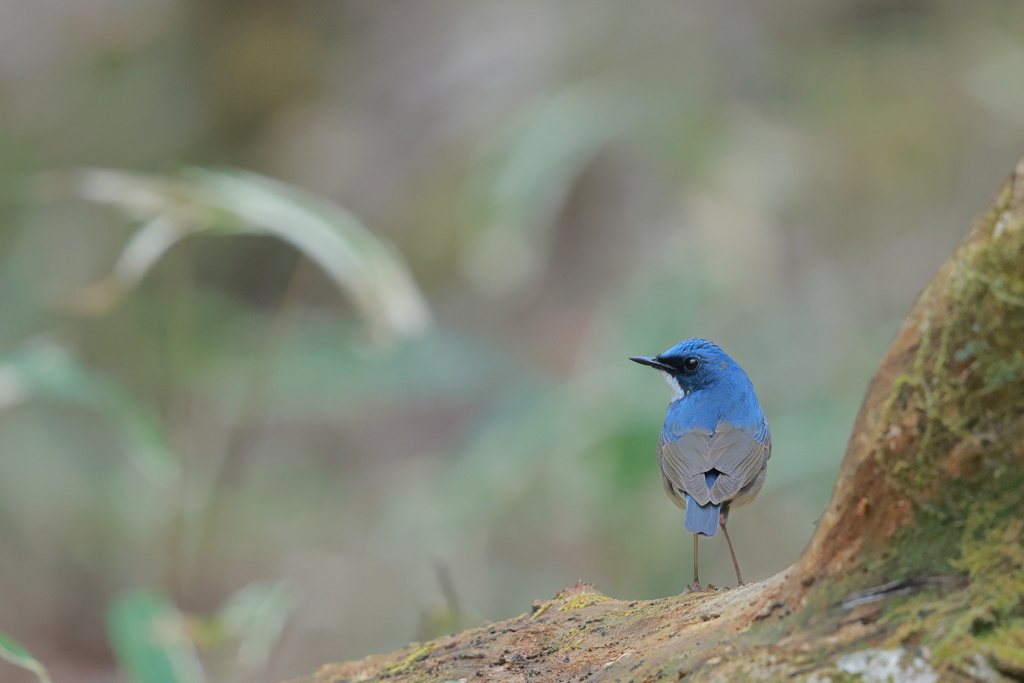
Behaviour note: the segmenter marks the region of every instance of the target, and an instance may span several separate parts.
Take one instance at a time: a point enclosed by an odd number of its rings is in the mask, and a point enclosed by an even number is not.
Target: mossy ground
[[[979,239],[966,241],[957,255],[958,263],[928,289],[937,289],[920,322],[920,344],[912,370],[899,378],[888,409],[890,421],[877,456],[884,464],[898,454],[899,465],[885,469],[892,485],[914,503],[914,522],[897,534],[881,570],[890,578],[959,573],[967,585],[959,591],[931,591],[891,600],[882,622],[894,629],[889,643],[917,642],[929,646],[935,666],[962,673],[975,664],[978,655],[1000,671],[1024,673],[1024,408],[1024,213],[1012,206],[1010,184],[978,227]],[[914,448],[911,459],[887,446]]]

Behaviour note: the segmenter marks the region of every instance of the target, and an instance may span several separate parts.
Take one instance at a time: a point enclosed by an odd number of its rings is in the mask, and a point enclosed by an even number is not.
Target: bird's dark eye
[[[684,371],[688,372],[692,372],[696,370],[700,365],[700,360],[693,356],[684,358],[681,364]]]

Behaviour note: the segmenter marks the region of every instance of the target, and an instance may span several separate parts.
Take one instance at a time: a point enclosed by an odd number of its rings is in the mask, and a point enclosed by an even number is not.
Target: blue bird
[[[658,444],[658,457],[664,486],[671,500],[685,511],[685,528],[694,534],[694,580],[688,590],[701,591],[698,575],[698,539],[700,535],[713,536],[720,525],[726,539],[740,586],[744,583],[726,526],[729,512],[751,502],[762,488],[771,451],[771,437],[768,425],[749,379],[743,369],[715,344],[703,339],[689,339],[654,357],[636,356],[629,360],[660,370],[673,393]]]

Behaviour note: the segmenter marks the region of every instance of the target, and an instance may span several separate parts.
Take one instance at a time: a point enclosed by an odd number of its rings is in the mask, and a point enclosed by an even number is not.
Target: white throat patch
[[[685,397],[686,393],[680,386],[677,381],[672,375],[665,371],[659,370],[663,376],[672,393],[671,402],[677,401]]]

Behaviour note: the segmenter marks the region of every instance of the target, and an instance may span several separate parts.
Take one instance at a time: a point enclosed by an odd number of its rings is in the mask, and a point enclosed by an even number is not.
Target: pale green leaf
[[[298,596],[294,587],[287,581],[253,583],[244,587],[228,598],[217,617],[226,632],[238,641],[238,661],[247,670],[259,670],[265,666],[282,634],[288,619],[298,605]]]
[[[83,169],[47,177],[49,187],[93,202],[113,206],[142,225],[127,243],[110,276],[77,296],[72,303],[75,309],[88,313],[106,312],[122,300],[174,243],[190,235],[206,231],[222,234],[268,234],[287,242],[320,266],[350,299],[378,338],[415,336],[423,332],[430,320],[429,310],[404,261],[392,245],[369,231],[354,215],[334,203],[269,178],[245,171],[187,168],[172,176],[166,177],[106,169]]]
[[[43,341],[35,341],[11,353],[0,355],[0,410],[34,399],[51,399],[85,407],[98,411],[111,420],[124,440],[134,463],[156,482],[167,483],[178,475],[178,463],[169,448],[155,419],[141,408],[123,389],[109,379],[83,365],[58,345]]]
[[[469,277],[482,289],[499,292],[517,289],[526,284],[543,267],[551,248],[551,232],[556,218],[581,173],[599,152],[636,125],[641,108],[636,92],[616,84],[591,82],[579,84],[561,91],[527,109],[499,134],[496,141],[482,157],[467,189],[466,202],[477,230],[468,242],[464,261]]]
[[[51,679],[45,667],[26,649],[3,632],[0,632],[0,658],[5,660],[17,666],[32,672],[37,676],[41,683],[50,683]]]
[[[118,665],[134,683],[203,683],[206,679],[193,644],[188,636],[183,616],[169,599],[159,594],[146,591],[136,591],[117,598],[108,615],[108,632]]]

